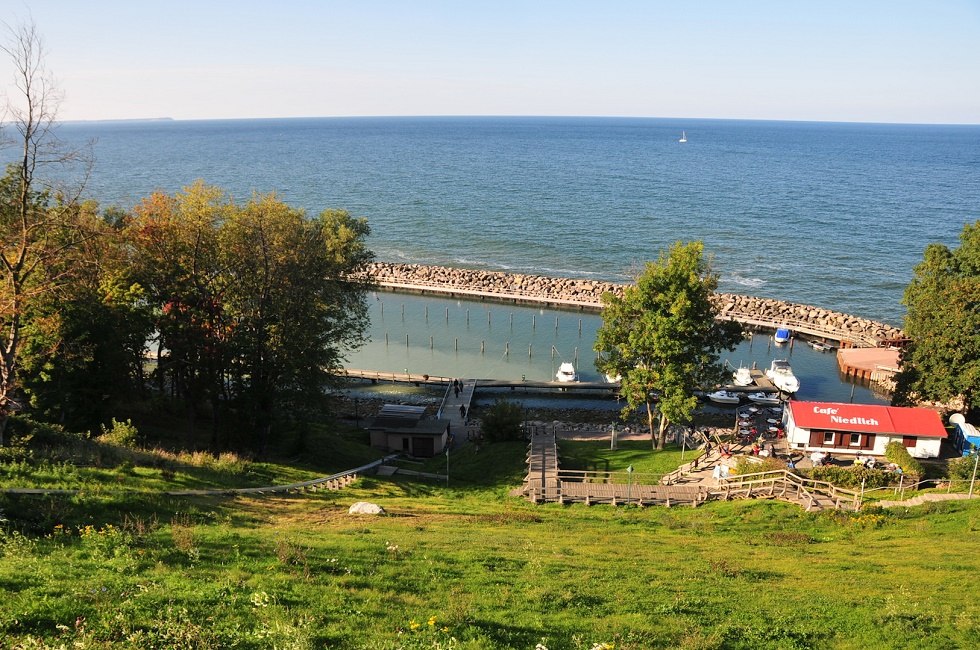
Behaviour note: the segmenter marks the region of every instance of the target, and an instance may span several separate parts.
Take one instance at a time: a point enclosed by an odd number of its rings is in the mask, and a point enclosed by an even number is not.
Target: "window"
[[[834,444],[835,434],[832,432],[823,432],[823,444],[826,446],[833,446]]]
[[[849,436],[849,446],[856,447],[861,447],[861,435],[857,433],[850,433]]]

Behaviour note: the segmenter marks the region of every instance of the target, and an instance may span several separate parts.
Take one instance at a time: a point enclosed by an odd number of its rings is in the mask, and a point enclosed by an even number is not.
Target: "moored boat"
[[[715,403],[727,405],[738,405],[742,397],[739,393],[723,390],[719,390],[713,392],[707,393],[706,397]]]
[[[768,406],[778,406],[781,402],[778,396],[774,394],[761,392],[756,392],[754,393],[749,393],[746,395],[749,400],[756,404]]]
[[[748,386],[754,383],[754,379],[752,377],[750,368],[740,367],[733,373],[733,383],[737,386]]]
[[[796,393],[799,389],[800,385],[799,381],[794,375],[788,360],[775,359],[771,363],[770,369],[766,370],[765,374],[780,391],[790,394]]]
[[[572,363],[568,362],[562,362],[556,374],[557,381],[565,383],[578,381],[579,378]]]
[[[778,344],[783,344],[789,341],[791,336],[791,332],[788,328],[780,327],[776,331],[773,337],[774,342]]]

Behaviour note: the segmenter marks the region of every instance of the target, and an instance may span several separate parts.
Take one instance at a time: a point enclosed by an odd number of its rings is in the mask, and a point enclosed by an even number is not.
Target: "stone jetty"
[[[422,292],[429,291],[482,298],[492,298],[565,307],[601,310],[601,295],[610,292],[620,295],[626,285],[596,280],[542,276],[439,266],[377,262],[369,266],[365,275],[383,288]],[[739,294],[718,293],[713,296],[720,317],[738,321],[749,327],[764,329],[786,327],[809,336],[857,346],[880,346],[905,338],[901,330],[885,323],[813,306]]]

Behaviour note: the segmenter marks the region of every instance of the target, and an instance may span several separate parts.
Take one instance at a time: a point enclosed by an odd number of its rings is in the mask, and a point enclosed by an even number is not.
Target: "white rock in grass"
[[[368,502],[358,502],[349,507],[349,514],[359,514],[378,515],[385,514],[384,508],[376,504]]]

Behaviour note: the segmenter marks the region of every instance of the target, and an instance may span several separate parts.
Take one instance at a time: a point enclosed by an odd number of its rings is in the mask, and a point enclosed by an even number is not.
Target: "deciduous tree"
[[[18,368],[25,316],[32,302],[58,289],[72,270],[67,267],[60,273],[49,272],[53,264],[70,249],[91,235],[78,228],[74,217],[77,210],[77,193],[54,189],[42,173],[54,166],[65,166],[82,160],[81,152],[65,148],[54,133],[56,114],[60,98],[44,67],[44,53],[41,40],[33,24],[9,30],[9,39],[0,49],[14,66],[15,91],[8,101],[1,126],[3,144],[17,148],[16,162],[9,166],[7,175],[0,181],[0,332],[0,445],[8,417],[13,410],[22,406],[18,391]]]
[[[704,258],[702,242],[676,243],[655,262],[648,263],[633,285],[626,287],[622,297],[609,293],[603,296],[604,310],[595,348],[599,355],[597,366],[604,374],[621,376],[621,392],[627,403],[623,414],[645,406],[651,436],[660,450],[664,447],[666,427],[669,422],[689,422],[697,403],[694,391],[717,384],[725,373],[718,360],[721,351],[733,348],[740,338],[741,327],[735,322],[716,320],[717,312],[709,297],[717,287],[718,277]],[[661,415],[659,433],[654,434],[655,400]]]
[[[912,342],[902,351],[901,366],[893,402],[897,404],[912,404],[924,400],[948,403],[960,401],[966,410],[980,408],[980,221],[964,226],[959,248],[951,249],[939,243],[930,244],[924,251],[923,261],[915,267],[913,279],[905,290],[904,303],[908,308],[905,320],[905,331]]]

